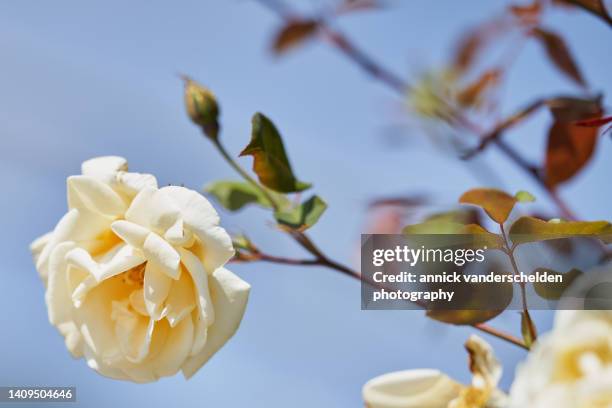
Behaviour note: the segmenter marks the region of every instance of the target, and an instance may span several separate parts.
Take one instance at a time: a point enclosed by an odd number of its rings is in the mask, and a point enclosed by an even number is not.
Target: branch
[[[392,73],[360,49],[345,35],[337,30],[332,29],[325,21],[319,21],[320,28],[324,36],[346,57],[371,76],[385,84],[403,97],[412,89],[410,85]],[[558,208],[562,216],[571,220],[576,220],[577,218],[564,201],[558,195],[555,190],[548,186],[536,167],[531,164],[509,145],[498,139],[502,132],[497,135],[493,136],[489,142],[493,142],[507,157],[528,174],[544,189]],[[291,21],[295,15],[281,0],[255,0],[277,14],[286,21]],[[482,132],[474,130],[478,128],[460,113],[455,111],[450,121],[478,134]],[[508,128],[513,126],[509,123]]]
[[[612,27],[612,19],[608,13],[604,10],[604,12],[603,13],[599,13],[592,8],[584,6],[583,1],[573,0],[566,0],[567,2],[572,4],[593,15],[600,18],[611,27]],[[602,7],[606,7],[603,1],[599,3],[601,3]]]
[[[525,119],[533,114],[546,104],[548,99],[540,99],[533,102],[509,117],[499,123],[491,130],[483,135],[478,146],[472,150],[465,153],[462,158],[465,159],[469,159],[481,152],[492,142],[499,140],[505,131],[520,123]]]
[[[403,94],[409,90],[410,86],[398,76],[378,63],[364,51],[359,48],[345,35],[338,30],[331,27],[321,18],[317,22],[320,31],[327,40],[340,51],[350,60],[371,76],[379,80],[397,92]],[[295,15],[284,3],[278,0],[255,0],[276,14],[285,21],[289,22],[293,20]]]
[[[251,248],[249,255],[241,254],[233,260],[236,262],[262,261],[281,264],[308,266],[323,266],[337,271],[377,288],[383,287],[379,283],[363,278],[361,273],[337,262],[332,260],[325,256],[303,232],[299,232],[293,238],[316,257],[309,259],[300,259],[280,257],[264,253],[255,247]],[[495,328],[484,323],[470,325],[474,328],[490,335],[506,341],[522,348],[528,350],[527,346],[521,339],[503,331]],[[424,306],[418,302],[414,302],[422,307]]]

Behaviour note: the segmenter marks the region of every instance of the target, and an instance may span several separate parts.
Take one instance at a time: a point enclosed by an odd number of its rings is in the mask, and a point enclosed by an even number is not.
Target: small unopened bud
[[[220,110],[214,95],[210,90],[204,87],[187,77],[182,77],[185,81],[185,90],[184,94],[186,110],[191,120],[196,124],[201,127],[205,134],[212,139],[217,139],[219,131],[219,127],[218,118]]]

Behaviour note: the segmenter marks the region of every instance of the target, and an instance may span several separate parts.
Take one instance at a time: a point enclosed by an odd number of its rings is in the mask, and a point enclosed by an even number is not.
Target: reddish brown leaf
[[[509,26],[506,19],[496,19],[484,23],[467,31],[459,40],[453,51],[452,66],[459,72],[463,72],[469,69],[477,59],[479,55],[489,43],[495,40],[499,35],[504,33]]]
[[[455,53],[453,66],[460,70],[466,70],[472,63],[480,49],[485,42],[484,37],[480,31],[474,30],[463,37],[460,42]]]
[[[521,6],[514,5],[510,7],[510,11],[522,24],[529,25],[534,25],[538,24],[540,19],[542,8],[540,3],[536,1],[529,5]]]
[[[411,196],[399,196],[385,197],[379,198],[372,200],[369,204],[369,208],[372,209],[380,207],[394,207],[411,208],[415,208],[421,206],[427,202],[427,198],[423,195],[415,195]]]
[[[579,68],[564,41],[560,36],[555,33],[539,28],[537,28],[532,31],[536,39],[540,40],[545,49],[548,56],[555,66],[563,73],[582,86],[586,86],[586,83]]]
[[[460,104],[464,106],[471,106],[478,105],[482,98],[482,95],[498,83],[502,73],[497,69],[490,69],[492,70],[485,71],[477,80],[470,84],[459,93],[457,97]]]
[[[500,190],[488,188],[475,188],[464,193],[459,200],[460,203],[471,204],[478,206],[485,210],[485,211],[489,217],[499,224],[504,224],[517,201],[516,198]]]
[[[612,26],[612,18],[605,5],[603,0],[554,0],[554,3],[561,5],[571,5],[579,7],[603,19],[608,25]]]
[[[349,13],[357,11],[364,11],[374,9],[383,8],[381,2],[377,0],[346,0],[340,4],[336,10],[336,14],[340,15]]]
[[[607,124],[608,123],[612,122],[612,116],[607,116],[609,117],[597,118],[591,118],[574,122],[575,125],[583,127],[595,127],[597,128]]]
[[[598,132],[597,128],[584,127],[576,126],[574,122],[581,120],[601,117],[602,111],[599,98],[592,100],[586,100],[570,98],[559,98],[548,102],[554,118],[553,125],[549,131],[545,162],[545,169],[546,181],[549,186],[554,187],[570,179],[580,171],[589,161],[595,149]]]
[[[273,51],[277,54],[281,54],[301,44],[306,40],[312,37],[316,33],[318,26],[318,22],[314,20],[293,20],[286,23],[279,31],[274,38],[273,47]]]

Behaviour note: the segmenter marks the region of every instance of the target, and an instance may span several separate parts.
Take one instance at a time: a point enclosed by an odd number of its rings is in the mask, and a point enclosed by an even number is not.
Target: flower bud
[[[185,92],[184,94],[186,110],[191,120],[196,124],[201,127],[204,132],[209,138],[214,139],[218,138],[219,126],[218,122],[219,108],[215,96],[210,90],[202,86],[189,78],[184,77],[185,83]]]

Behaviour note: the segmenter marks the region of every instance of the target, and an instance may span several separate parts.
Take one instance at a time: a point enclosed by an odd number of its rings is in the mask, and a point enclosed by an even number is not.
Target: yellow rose
[[[417,369],[400,371],[382,375],[371,380],[364,385],[362,393],[367,408],[493,408],[506,406],[506,395],[496,388],[502,373],[501,365],[495,357],[489,344],[477,336],[471,336],[465,345],[470,357],[470,368],[473,374],[472,384],[468,386],[459,383],[437,370],[431,369]]]
[[[189,379],[237,330],[246,307],[250,286],[223,266],[234,254],[230,236],[219,225],[219,217],[209,202],[197,192],[182,187],[170,186],[159,189],[155,178],[149,174],[128,173],[126,160],[119,157],[101,157],[84,162],[81,175],[68,177],[68,209],[53,231],[36,240],[31,247],[38,271],[46,286],[46,300],[50,321],[65,338],[66,346],[75,358],[84,357],[91,368],[108,377],[139,382],[149,382],[181,371]]]
[[[612,406],[612,311],[578,311],[562,310],[557,313],[553,330],[545,335],[540,337],[530,352],[526,362],[518,367],[516,377],[510,391],[511,407],[530,408],[550,407],[561,408],[606,408]]]

